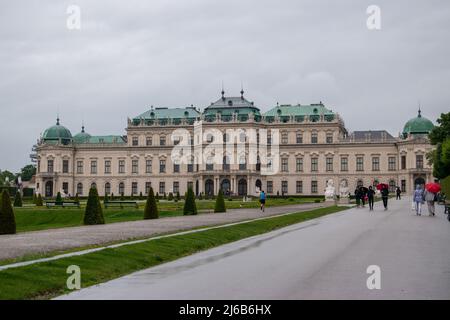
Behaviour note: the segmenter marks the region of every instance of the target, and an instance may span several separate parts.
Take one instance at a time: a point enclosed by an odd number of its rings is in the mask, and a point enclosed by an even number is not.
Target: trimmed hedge
[[[20,191],[18,190],[17,190],[14,201],[14,207],[22,207],[23,205],[22,196]]]
[[[186,194],[186,197],[183,210],[183,214],[186,215],[196,215],[197,213],[197,209],[195,201],[195,196],[193,191],[192,188],[189,188]]]
[[[224,197],[222,190],[223,189],[219,189],[219,191],[215,204],[214,212],[217,213],[222,212],[226,212],[226,208],[225,204]]]
[[[159,217],[159,213],[154,193],[153,188],[150,188],[145,207],[144,212],[144,219],[158,219]]]
[[[84,224],[87,225],[105,224],[103,213],[102,207],[100,201],[96,187],[92,187],[89,192],[89,197],[86,206],[84,218]]]

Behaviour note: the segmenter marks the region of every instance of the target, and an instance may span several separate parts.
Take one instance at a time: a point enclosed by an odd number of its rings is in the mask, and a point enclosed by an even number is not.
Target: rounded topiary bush
[[[158,219],[159,217],[159,213],[157,205],[155,196],[152,188],[150,188],[145,207],[144,212],[144,219]]]
[[[98,194],[96,187],[92,187],[89,192],[89,196],[87,202],[85,210],[84,220],[84,224],[86,225],[90,225],[103,224],[105,223],[104,219],[103,212]]]
[[[11,202],[10,196],[6,188],[2,193],[0,197],[0,234],[16,234],[16,225],[14,211]]]

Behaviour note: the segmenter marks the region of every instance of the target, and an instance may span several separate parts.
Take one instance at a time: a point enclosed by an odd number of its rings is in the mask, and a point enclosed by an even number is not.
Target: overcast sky
[[[62,125],[69,127],[73,135],[79,132],[83,118],[88,132],[92,134],[125,134],[127,119],[146,111],[151,105],[163,107],[184,107],[192,104],[202,109],[220,97],[222,80],[227,95],[239,95],[241,81],[244,85],[245,96],[264,112],[278,103],[307,104],[322,101],[330,108],[343,116],[348,130],[385,129],[396,137],[406,121],[416,115],[420,100],[424,115],[435,122],[440,113],[450,111],[450,0],[409,1],[321,0],[203,0],[101,1],[83,0],[61,1],[39,0],[2,0],[0,8],[0,106],[2,113],[0,129],[0,169],[17,170],[28,163],[32,146],[46,128],[54,124],[58,109]],[[77,4],[81,10],[81,30],[69,30],[66,25],[68,5]],[[381,10],[381,30],[369,30],[366,25],[368,5],[377,4]]]

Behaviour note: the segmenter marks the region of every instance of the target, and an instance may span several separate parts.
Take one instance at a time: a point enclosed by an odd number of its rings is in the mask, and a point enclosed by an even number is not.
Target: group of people
[[[367,188],[363,186],[361,186],[356,188],[354,193],[357,206],[358,207],[365,207],[365,203],[368,202],[370,211],[373,211],[374,203],[374,198],[376,193],[375,189],[371,186]],[[383,203],[384,209],[385,210],[387,210],[388,206],[389,189],[384,184],[380,191]],[[397,192],[401,190],[397,187]],[[397,199],[399,198],[399,194],[397,193]]]
[[[435,203],[438,199],[437,194],[432,192],[425,189],[424,189],[422,185],[417,185],[413,195],[413,209],[415,209],[416,213],[416,215],[421,216],[422,206],[423,205],[425,201],[427,203],[428,211],[430,216],[435,216]]]

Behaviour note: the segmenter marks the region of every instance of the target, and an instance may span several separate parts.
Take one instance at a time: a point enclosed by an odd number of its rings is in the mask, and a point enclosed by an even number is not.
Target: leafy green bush
[[[145,207],[144,212],[144,219],[158,219],[159,217],[158,206],[157,208],[156,200],[154,195],[153,188],[150,188]]]
[[[226,212],[226,208],[225,204],[224,197],[222,190],[223,189],[219,189],[219,191],[215,204],[214,212],[217,213],[222,212]]]
[[[60,192],[58,192],[56,198],[56,204],[61,204],[63,202],[62,197]]]
[[[92,187],[89,192],[89,195],[88,200],[86,206],[84,218],[84,224],[86,225],[90,225],[103,224],[105,223],[103,213],[103,212],[96,187]]]
[[[175,200],[174,199],[173,193],[171,191],[168,196],[168,200],[171,201]]]
[[[36,202],[36,206],[40,207],[43,206],[43,200],[41,195],[40,192],[37,196]]]
[[[448,200],[450,200],[450,176],[447,177],[441,180],[441,184],[442,192],[445,193],[447,201]]]
[[[188,188],[184,205],[183,212],[184,215],[196,215],[197,213],[197,208],[196,206],[194,193],[192,189],[193,188]]]
[[[4,189],[1,196],[0,201],[0,234],[16,234],[16,226],[15,217],[9,193],[6,189]]]
[[[14,207],[22,207],[23,205],[23,203],[21,193],[19,190],[17,190],[14,201]]]

